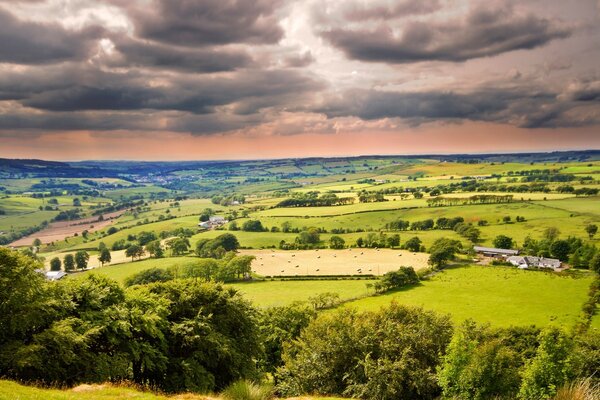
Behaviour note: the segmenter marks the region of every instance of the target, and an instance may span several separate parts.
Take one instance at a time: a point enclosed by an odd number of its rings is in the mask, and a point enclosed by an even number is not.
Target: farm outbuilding
[[[519,254],[519,250],[505,249],[495,248],[478,246],[474,246],[474,250],[478,253],[483,255],[487,257],[496,257],[494,258],[503,257],[507,257],[514,256]]]

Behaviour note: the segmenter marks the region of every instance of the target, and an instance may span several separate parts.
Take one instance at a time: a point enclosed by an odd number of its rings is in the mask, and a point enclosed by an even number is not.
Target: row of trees
[[[472,195],[474,196],[464,197],[433,197],[427,200],[427,205],[431,207],[466,205],[475,204],[496,204],[509,203],[513,201],[513,195]]]
[[[339,197],[334,193],[325,193],[319,196],[319,192],[311,191],[312,192],[300,193],[293,193],[291,197],[281,201],[274,207],[306,207],[329,206],[345,205],[354,203],[354,197]]]

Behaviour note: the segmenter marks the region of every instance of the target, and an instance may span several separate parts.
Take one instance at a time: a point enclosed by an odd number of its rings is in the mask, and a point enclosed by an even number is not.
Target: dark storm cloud
[[[113,38],[118,54],[109,61],[111,66],[128,67],[147,67],[192,72],[213,72],[230,71],[256,64],[250,55],[245,50],[219,49],[208,48],[204,49],[192,49],[135,40],[126,37]]]
[[[527,128],[588,126],[599,123],[600,116],[592,116],[581,113],[582,102],[566,101],[558,101],[559,94],[533,88],[506,89],[498,88],[482,88],[466,93],[459,93],[438,91],[420,92],[389,92],[373,90],[349,90],[338,97],[330,98],[322,105],[312,111],[323,113],[330,118],[354,116],[364,120],[376,120],[384,118],[401,118],[412,124],[417,124],[439,120],[464,120],[506,123]]]
[[[490,9],[480,7],[471,11],[465,18],[453,22],[411,21],[395,24],[393,20],[380,23],[374,30],[362,27],[354,29],[344,27],[322,28],[319,34],[337,48],[341,49],[348,58],[371,62],[406,63],[425,61],[445,61],[458,62],[476,58],[492,56],[515,50],[530,49],[541,46],[555,39],[566,38],[571,34],[571,29],[562,26],[555,21],[539,17],[533,14],[521,15],[515,12],[512,8]],[[401,33],[394,32],[393,28],[402,26]]]
[[[244,116],[221,114],[193,115],[180,113],[160,112],[145,113],[141,112],[112,112],[108,114],[100,112],[56,112],[31,114],[23,111],[14,111],[0,114],[0,137],[19,137],[24,132],[28,132],[97,131],[122,131],[151,132],[168,131],[186,133],[194,135],[207,135],[231,131],[257,125],[264,121],[262,116],[257,115],[249,116]]]
[[[135,25],[135,33],[138,37],[181,46],[196,46],[221,45],[235,43],[264,44],[275,44],[282,38],[284,33],[275,14],[276,10],[281,6],[283,0],[257,0],[253,1],[243,0],[154,0],[152,4],[141,6],[137,5],[132,2],[121,2]]]
[[[149,84],[150,79],[137,78],[125,74],[109,73],[100,74],[92,79],[68,84],[61,88],[48,90],[29,88],[30,94],[20,101],[24,106],[51,111],[116,110],[128,110],[145,109],[185,111],[199,114],[215,112],[217,106],[234,105],[237,113],[244,114],[252,113],[266,107],[281,107],[291,102],[301,100],[304,94],[319,90],[323,87],[321,83],[296,71],[276,70],[249,70],[239,72],[229,76],[218,76],[208,75],[171,77],[169,81],[162,84]],[[0,85],[0,93],[4,92],[4,88]]]
[[[350,2],[345,4],[346,8],[344,12],[344,17],[350,21],[362,21],[374,19],[384,19],[384,20],[412,15],[427,14],[439,10],[441,5],[439,0],[422,0],[418,1],[408,0],[403,1],[399,1],[394,4],[388,3],[384,5],[372,5],[366,6],[363,4],[357,4]]]
[[[77,31],[67,30],[59,25],[50,23],[46,24],[20,20],[15,16],[0,7],[0,62],[23,64],[48,64],[71,60],[82,60],[87,58],[94,44],[100,37],[103,30],[97,27],[90,27]]]

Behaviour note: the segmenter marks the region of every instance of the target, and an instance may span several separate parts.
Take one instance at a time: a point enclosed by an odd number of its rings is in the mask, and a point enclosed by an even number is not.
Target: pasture
[[[392,270],[396,270],[401,266],[411,266],[416,270],[426,268],[429,256],[425,253],[414,253],[403,250],[379,249],[369,249],[353,248],[355,249],[333,250],[332,249],[287,251],[261,250],[241,250],[240,254],[256,256],[252,264],[252,271],[263,276],[291,276],[314,275],[381,275]]]
[[[360,310],[375,310],[394,301],[403,304],[418,306],[451,315],[453,320],[458,323],[470,318],[482,323],[489,323],[494,326],[527,325],[545,326],[550,324],[565,327],[572,327],[580,317],[582,304],[586,301],[588,289],[593,279],[591,274],[578,278],[537,271],[527,271],[504,267],[463,266],[447,269],[414,287],[347,303],[343,307],[351,307]]]

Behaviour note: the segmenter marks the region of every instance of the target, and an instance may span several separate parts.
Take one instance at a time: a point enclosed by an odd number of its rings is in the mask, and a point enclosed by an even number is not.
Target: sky
[[[0,0],[0,157],[63,160],[187,160],[272,158],[382,154],[431,154],[548,151],[600,148],[600,0],[481,0],[17,0]]]

